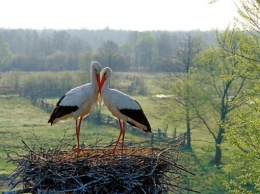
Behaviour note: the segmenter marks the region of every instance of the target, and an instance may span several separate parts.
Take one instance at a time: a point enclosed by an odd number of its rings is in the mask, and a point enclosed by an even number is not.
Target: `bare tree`
[[[100,58],[103,63],[107,65],[105,66],[111,67],[112,67],[112,66],[114,62],[116,57],[117,59],[118,55],[118,45],[114,42],[110,40],[108,41],[107,41],[103,44],[101,48],[99,48],[98,58]]]

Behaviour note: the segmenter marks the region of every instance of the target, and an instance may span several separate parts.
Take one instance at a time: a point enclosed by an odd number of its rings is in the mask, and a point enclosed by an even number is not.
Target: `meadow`
[[[9,156],[15,157],[16,153],[25,153],[22,140],[26,142],[31,148],[36,149],[42,147],[47,149],[56,147],[60,145],[61,141],[65,141],[67,146],[62,149],[68,149],[76,145],[75,128],[75,122],[71,119],[51,126],[47,122],[49,117],[49,113],[36,106],[32,105],[28,99],[22,97],[17,94],[0,94],[0,121],[1,125],[0,132],[0,174],[2,178],[1,185],[5,177],[13,171],[15,167],[12,163],[7,162]],[[117,73],[113,79],[111,85],[123,91],[132,83],[129,78],[133,76],[141,77],[144,82],[145,90],[144,94],[138,94],[141,92],[132,92],[131,96],[137,100],[141,105],[149,120],[152,127],[153,131],[160,129],[164,130],[167,125],[167,135],[172,136],[176,128],[178,134],[185,132],[185,124],[180,123],[176,124],[172,123],[167,123],[164,118],[166,111],[173,111],[178,112],[178,110],[172,110],[171,104],[172,98],[159,98],[155,95],[162,94],[169,94],[166,85],[169,75],[163,74]],[[210,134],[205,129],[198,126],[192,130],[192,151],[187,152],[190,156],[189,162],[196,176],[189,177],[189,183],[190,188],[206,193],[225,193],[221,180],[225,178],[224,174],[215,166],[209,163],[214,156],[214,143]],[[113,127],[105,125],[97,125],[91,122],[84,121],[82,125],[81,134],[81,141],[88,145],[96,144],[99,146],[107,146],[117,138],[119,130]],[[135,134],[131,134],[126,131],[126,142],[135,142],[136,144],[150,138],[149,134],[142,136]],[[45,98],[50,103],[57,103],[58,97],[56,96]],[[110,114],[103,105],[101,108],[101,112],[108,115]],[[4,191],[6,188],[6,184],[1,186]],[[115,78],[122,81],[115,82]],[[225,156],[223,160],[225,163]]]

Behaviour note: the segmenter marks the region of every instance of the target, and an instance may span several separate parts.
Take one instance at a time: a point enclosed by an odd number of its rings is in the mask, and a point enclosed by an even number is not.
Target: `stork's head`
[[[105,67],[101,72],[101,76],[100,87],[100,91],[106,81],[108,79],[109,79],[112,73],[112,69],[108,67]]]
[[[95,61],[93,61],[90,66],[91,66],[92,77],[93,76],[95,76],[95,78],[97,82],[99,88],[98,91],[102,90],[101,89],[100,84],[100,73],[102,69],[102,67],[99,62]]]

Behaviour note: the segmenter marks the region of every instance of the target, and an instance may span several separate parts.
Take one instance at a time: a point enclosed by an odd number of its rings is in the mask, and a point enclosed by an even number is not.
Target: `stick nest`
[[[13,173],[9,176],[11,189],[21,184],[23,185],[23,191],[35,193],[44,191],[46,193],[96,193],[100,194],[107,193],[152,193],[181,193],[185,190],[190,190],[182,184],[184,178],[189,174],[194,174],[177,162],[180,154],[178,150],[178,145],[170,147],[150,147],[126,148],[124,154],[112,154],[111,148],[86,148],[82,150],[79,155],[73,150],[66,151],[56,150],[41,150],[37,152],[30,149],[26,155],[17,155],[20,157],[10,159],[17,167]]]

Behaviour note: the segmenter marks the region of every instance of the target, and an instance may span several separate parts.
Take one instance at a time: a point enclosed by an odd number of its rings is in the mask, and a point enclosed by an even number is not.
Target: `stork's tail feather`
[[[53,121],[54,120],[50,119],[49,118],[48,123],[51,123],[51,127],[53,125]]]
[[[145,131],[144,129],[145,132],[152,132],[151,129],[150,124]]]

